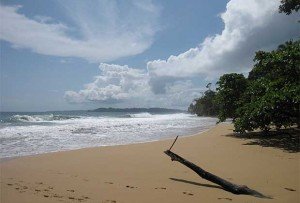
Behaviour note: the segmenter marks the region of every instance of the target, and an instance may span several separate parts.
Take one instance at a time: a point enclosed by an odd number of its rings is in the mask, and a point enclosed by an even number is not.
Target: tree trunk
[[[244,185],[237,185],[230,182],[219,177],[204,170],[198,166],[188,161],[176,154],[169,150],[168,150],[164,152],[166,155],[170,156],[172,161],[177,161],[186,166],[195,172],[201,177],[207,180],[219,185],[227,191],[231,192],[235,194],[245,194],[255,196],[261,198],[270,198],[256,191],[251,189]]]

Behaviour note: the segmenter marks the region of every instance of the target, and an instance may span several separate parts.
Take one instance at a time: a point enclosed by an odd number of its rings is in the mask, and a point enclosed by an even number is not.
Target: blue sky
[[[153,107],[186,108],[193,98],[200,96],[208,82],[215,83],[219,75],[230,72],[247,72],[253,64],[252,60],[255,50],[271,50],[284,41],[298,37],[297,15],[286,16],[277,12],[279,1],[262,0],[200,1],[102,1],[32,1],[1,1],[1,23],[0,27],[1,51],[1,111],[33,111],[87,109],[99,107]]]

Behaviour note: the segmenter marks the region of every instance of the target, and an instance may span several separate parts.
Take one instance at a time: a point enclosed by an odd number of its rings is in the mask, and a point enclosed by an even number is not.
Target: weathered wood
[[[169,149],[169,152],[171,150],[178,138],[178,137],[177,135],[173,143]]]
[[[200,167],[189,161],[183,158],[169,150],[166,150],[164,153],[170,157],[172,161],[177,161],[186,166],[195,172],[201,177],[218,185],[219,185],[227,191],[231,192],[235,194],[243,194],[250,195],[261,198],[270,198],[256,191],[251,189],[244,185],[238,185],[234,184],[215,175],[206,171]]]

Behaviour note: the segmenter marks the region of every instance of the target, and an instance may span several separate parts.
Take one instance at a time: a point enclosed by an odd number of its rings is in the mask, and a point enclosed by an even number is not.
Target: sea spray
[[[28,113],[24,114],[18,113],[2,114],[0,126],[0,149],[1,157],[9,157],[20,156],[50,152],[67,150],[98,146],[119,145],[146,142],[165,139],[172,138],[176,135],[189,135],[206,130],[215,125],[217,119],[206,117],[199,117],[185,113],[162,114],[145,112],[136,113],[120,112],[109,113],[97,112],[61,112],[57,113],[53,112],[51,113]]]

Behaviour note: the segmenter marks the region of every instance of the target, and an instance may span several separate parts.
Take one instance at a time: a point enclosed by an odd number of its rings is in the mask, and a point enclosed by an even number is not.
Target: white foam
[[[208,129],[216,124],[216,119],[212,118],[196,117],[189,114],[182,113],[178,114],[152,115],[144,114],[133,114],[136,116],[129,118],[95,117],[80,117],[64,120],[58,120],[47,125],[36,124],[26,126],[7,126],[0,129],[1,153],[1,157],[7,157],[20,156],[41,153],[90,147],[99,146],[116,145],[151,141],[169,138],[175,135],[184,135],[191,134]],[[35,122],[39,120],[35,116]],[[25,118],[29,120],[32,118]]]
[[[145,112],[143,113],[129,114],[128,114],[124,117],[135,118],[149,118],[153,116],[153,115],[147,112]]]
[[[44,119],[37,116],[21,115],[14,115],[11,119],[16,121],[29,122],[34,122],[43,121]]]
[[[64,120],[76,118],[80,118],[78,117],[73,116],[57,115],[50,114],[47,114],[43,115],[13,115],[10,119],[11,121],[22,122],[47,122],[60,120]]]

